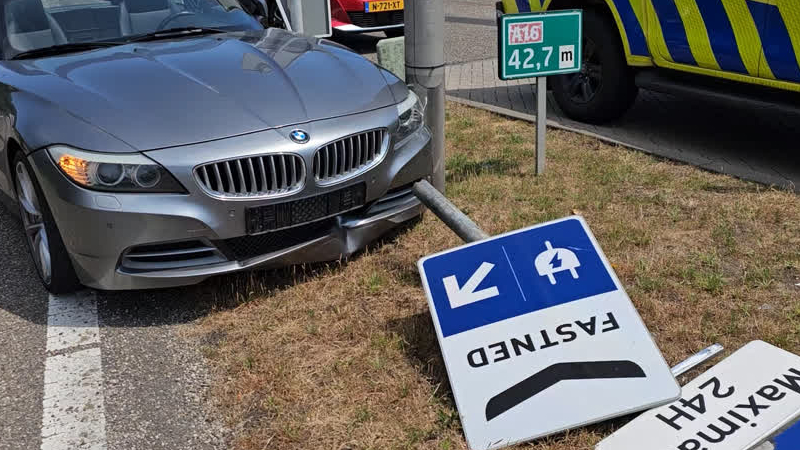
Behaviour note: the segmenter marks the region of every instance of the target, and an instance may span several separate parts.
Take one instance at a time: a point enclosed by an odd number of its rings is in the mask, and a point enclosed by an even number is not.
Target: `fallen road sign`
[[[646,441],[648,450],[748,450],[759,444],[800,417],[800,357],[761,341],[755,341],[746,345],[686,385],[679,400],[644,413],[599,443],[596,450],[626,450],[639,447]],[[774,440],[778,443],[783,441],[786,449],[796,450],[800,435],[800,430],[792,428],[785,430],[785,436]],[[766,444],[766,448],[781,449],[780,445]]]
[[[671,402],[680,395],[680,388],[646,328],[583,219],[578,216],[563,219],[502,235],[423,258],[418,264],[455,399],[469,446],[474,450],[496,448]]]

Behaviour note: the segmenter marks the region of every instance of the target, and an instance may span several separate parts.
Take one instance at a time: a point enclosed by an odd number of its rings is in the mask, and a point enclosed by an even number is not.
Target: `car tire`
[[[14,179],[15,191],[25,239],[38,274],[43,284],[48,291],[54,294],[65,294],[74,292],[79,289],[81,285],[77,277],[70,258],[43,193],[34,173],[23,152],[18,151],[13,159],[12,168]]]
[[[392,38],[404,36],[404,27],[398,27],[400,28],[395,28],[384,30],[384,34],[388,37],[386,38]]]
[[[635,84],[633,70],[628,66],[617,28],[609,14],[597,9],[586,9],[583,15],[583,32],[582,71],[572,74],[552,77],[551,86],[554,99],[568,117],[582,122],[599,123],[610,121],[619,118],[631,107],[637,96],[639,90]]]

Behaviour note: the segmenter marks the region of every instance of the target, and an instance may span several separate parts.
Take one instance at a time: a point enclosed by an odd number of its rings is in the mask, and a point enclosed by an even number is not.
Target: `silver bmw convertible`
[[[381,235],[420,214],[422,208],[410,191],[411,184],[431,174],[430,132],[423,124],[423,106],[416,95],[392,74],[337,44],[262,26],[247,10],[244,0],[2,0],[2,58],[0,78],[0,194],[20,215],[23,229],[42,282],[52,293],[68,292],[82,285],[105,290],[142,289],[194,284],[210,276],[253,268],[335,260],[353,253]]]

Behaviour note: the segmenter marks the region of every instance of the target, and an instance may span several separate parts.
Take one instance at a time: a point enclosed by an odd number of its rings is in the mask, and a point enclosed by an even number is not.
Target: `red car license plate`
[[[366,2],[364,4],[365,12],[369,13],[372,12],[379,12],[399,10],[404,10],[404,0],[382,0],[378,1]]]

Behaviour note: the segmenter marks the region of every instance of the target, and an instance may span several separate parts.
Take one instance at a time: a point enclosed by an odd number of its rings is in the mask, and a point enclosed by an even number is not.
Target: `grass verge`
[[[730,351],[753,339],[761,339],[800,354],[800,198],[796,195],[661,160],[565,131],[549,131],[547,175],[534,178],[533,126],[451,103],[447,111],[447,195],[491,235],[576,213],[584,215],[670,365],[713,342],[721,342]],[[347,262],[308,269],[298,268],[241,278],[229,291],[242,302],[237,308],[207,316],[193,332],[221,380],[213,389],[229,424],[236,430],[235,449],[434,449],[445,450],[466,448],[415,264],[419,257],[461,244],[458,239],[430,213],[418,224]],[[616,420],[518,446],[546,450],[588,449],[624,422]]]

